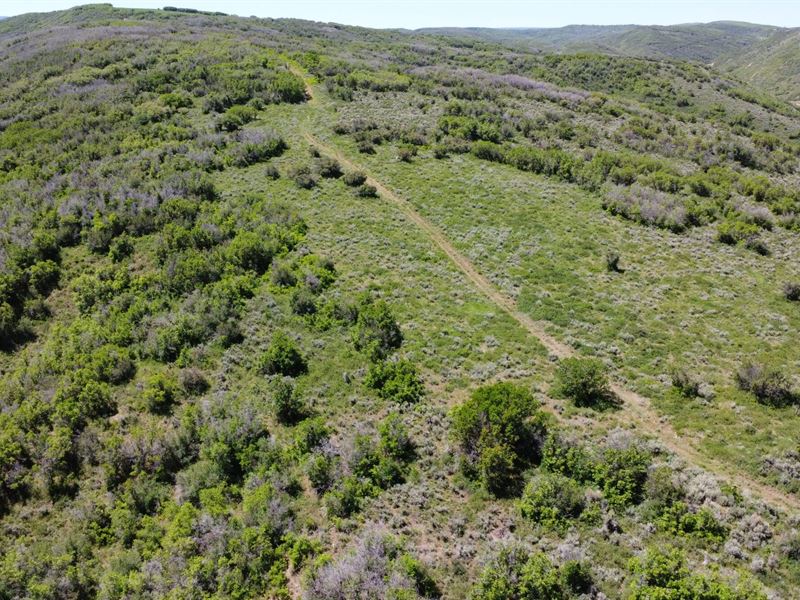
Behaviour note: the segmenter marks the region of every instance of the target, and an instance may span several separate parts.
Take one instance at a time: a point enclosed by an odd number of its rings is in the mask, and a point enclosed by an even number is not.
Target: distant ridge
[[[417,30],[418,33],[459,37],[559,53],[592,52],[603,54],[660,59],[689,60],[713,65],[788,100],[800,99],[800,29],[731,21],[719,21],[707,23],[691,23],[667,26],[625,25],[572,25],[556,28],[429,28]]]

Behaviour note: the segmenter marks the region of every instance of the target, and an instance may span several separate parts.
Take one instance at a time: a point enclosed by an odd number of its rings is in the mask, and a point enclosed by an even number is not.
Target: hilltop
[[[757,51],[787,31],[735,23],[657,27],[573,27],[563,30],[407,32],[287,19],[246,18],[181,9],[138,10],[93,5],[9,18],[0,23],[0,544],[0,598],[403,598],[708,598],[736,600],[795,597],[800,583],[800,457],[797,444],[800,398],[800,113],[791,103],[723,66],[724,53]]]

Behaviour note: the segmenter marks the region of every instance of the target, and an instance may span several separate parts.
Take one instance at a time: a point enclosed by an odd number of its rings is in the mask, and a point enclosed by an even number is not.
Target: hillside
[[[611,26],[594,26],[576,25],[550,29],[525,28],[511,29],[453,28],[421,29],[424,33],[476,39],[551,52],[565,53],[592,52],[617,56],[631,56],[658,59],[673,59],[712,63],[723,70],[779,97],[789,100],[800,100],[800,62],[797,57],[797,30],[756,24],[723,21],[710,23],[667,26],[645,26],[633,25]]]
[[[702,62],[633,57],[545,50],[479,35],[386,31],[294,20],[245,18],[183,10],[134,10],[92,5],[4,19],[0,29],[0,598],[287,598],[320,599],[697,598],[736,600],[795,598],[800,587],[800,457],[797,440],[800,399],[800,113],[790,104]],[[636,33],[624,25],[613,36]]]

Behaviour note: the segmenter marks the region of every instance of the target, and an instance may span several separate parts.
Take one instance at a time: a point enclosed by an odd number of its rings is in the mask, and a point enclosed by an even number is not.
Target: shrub
[[[198,395],[203,393],[209,389],[210,385],[202,371],[196,368],[184,368],[180,374],[180,382],[181,386],[185,392],[191,395]]]
[[[377,189],[374,185],[365,184],[356,188],[355,192],[357,197],[368,198],[373,198],[378,196]]]
[[[320,176],[324,178],[338,178],[342,176],[342,172],[340,164],[334,159],[327,157],[321,157],[317,162],[316,169]]]
[[[791,301],[800,301],[800,282],[786,282],[783,286],[783,294],[785,299]]]
[[[523,470],[539,461],[546,430],[547,420],[528,390],[510,383],[499,383],[475,389],[469,400],[452,411],[452,430],[461,450],[467,475],[481,480],[488,489],[499,496],[516,492],[520,486],[520,476]]]
[[[262,355],[259,362],[259,367],[262,372],[269,375],[274,375],[278,374],[293,377],[303,374],[307,372],[307,363],[294,342],[287,337],[283,332],[278,332],[273,337],[268,348]]]
[[[556,474],[544,474],[533,477],[525,487],[523,494],[519,502],[519,506],[522,516],[547,528],[562,530],[568,526],[571,520],[580,516],[584,506],[584,495],[582,489],[572,480],[562,475]]]
[[[593,587],[591,571],[586,564],[575,561],[568,561],[559,567],[554,565],[544,553],[529,553],[521,547],[509,547],[502,550],[499,554],[482,572],[469,597],[472,600],[492,600],[523,599],[559,600],[590,593]]]
[[[605,452],[602,460],[595,464],[595,480],[601,488],[606,499],[612,506],[621,508],[641,502],[651,460],[650,454],[635,447],[624,449],[609,448]]]
[[[381,422],[378,429],[379,437],[379,451],[386,455],[403,462],[407,462],[413,459],[415,455],[415,445],[409,434],[408,430],[398,413],[392,413]]]
[[[577,406],[599,408],[604,408],[612,398],[612,393],[610,389],[605,367],[599,360],[586,358],[567,358],[561,360],[558,367],[553,391],[556,395],[571,399]]]
[[[694,398],[698,396],[700,387],[700,383],[684,369],[676,368],[671,371],[671,381],[674,388],[683,396],[687,398]]]
[[[292,295],[290,303],[292,311],[295,314],[303,316],[312,315],[317,312],[316,298],[313,292],[308,287],[304,286],[294,291]]]
[[[619,263],[620,259],[620,255],[616,252],[611,251],[606,254],[606,267],[609,272],[620,272],[621,270]]]
[[[332,457],[322,453],[315,453],[309,459],[306,466],[306,471],[311,485],[318,494],[323,494],[331,488],[334,482],[334,469],[335,463]]]
[[[374,301],[370,298],[359,303],[358,315],[353,333],[353,341],[357,350],[365,352],[371,360],[376,361],[386,358],[391,351],[401,346],[403,339],[399,326],[385,301]]]
[[[737,372],[735,377],[738,387],[744,391],[751,392],[759,403],[774,407],[783,407],[798,402],[798,394],[794,392],[788,379],[783,373],[776,369],[767,367],[763,365],[754,363],[746,363]]]
[[[256,110],[249,106],[239,105],[235,105],[226,110],[219,118],[216,125],[218,130],[231,132],[239,130],[242,126],[252,121],[256,118]]]
[[[424,395],[425,389],[414,364],[407,360],[400,360],[396,361],[382,361],[371,364],[365,379],[365,384],[370,388],[376,390],[381,398],[400,403],[417,403]]]
[[[28,277],[30,285],[34,292],[41,296],[46,296],[58,285],[60,274],[60,268],[58,264],[51,260],[45,260],[34,263],[28,270]]]
[[[741,600],[766,600],[767,596],[763,592],[759,584],[742,579],[736,590],[715,578],[693,572],[687,567],[685,556],[680,550],[673,548],[663,548],[649,547],[643,557],[631,560],[630,568],[636,578],[629,596],[631,600],[651,600],[655,598],[683,598]]]
[[[264,273],[269,267],[275,252],[274,244],[271,240],[253,232],[240,232],[231,241],[226,250],[226,254],[230,263],[241,269],[252,271],[260,275]]]
[[[272,399],[272,405],[275,416],[280,423],[287,425],[292,425],[303,419],[307,414],[307,408],[302,398],[297,394],[294,384],[290,378],[278,379],[274,384]]]
[[[289,174],[290,178],[294,181],[296,185],[302,189],[311,189],[317,185],[317,180],[313,176],[309,167],[307,166],[300,166],[292,169]]]
[[[739,220],[728,219],[719,224],[717,230],[717,240],[728,245],[733,245],[744,242],[749,239],[758,237],[759,233],[759,226]]]
[[[344,183],[348,186],[353,187],[357,187],[362,185],[366,182],[367,176],[363,172],[357,171],[349,171],[344,174],[343,179]]]
[[[146,381],[142,396],[145,407],[149,412],[156,414],[166,414],[170,412],[173,405],[177,400],[178,395],[177,386],[174,380],[162,374],[158,374],[151,377]]]
[[[671,534],[704,539],[716,543],[723,541],[727,534],[725,527],[721,525],[707,508],[702,509],[697,512],[690,512],[687,505],[680,500],[664,508],[656,523],[658,528]]]
[[[290,103],[299,103],[303,102],[307,99],[306,95],[305,84],[301,78],[291,72],[285,71],[278,71],[268,85],[268,100],[277,103],[283,102]]]
[[[594,466],[590,456],[583,446],[568,440],[554,433],[547,436],[542,452],[541,468],[546,471],[563,475],[581,483],[591,482],[594,477]]]

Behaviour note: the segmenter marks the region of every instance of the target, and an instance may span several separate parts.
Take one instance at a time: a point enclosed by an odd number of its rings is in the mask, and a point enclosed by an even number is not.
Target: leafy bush
[[[363,172],[357,171],[349,171],[344,174],[343,179],[345,184],[351,187],[357,187],[362,185],[367,181],[367,176]]]
[[[306,360],[302,355],[294,342],[284,332],[278,332],[273,337],[268,348],[262,355],[259,361],[259,367],[262,372],[269,375],[274,375],[278,374],[293,377],[306,373],[308,369]]]
[[[363,198],[373,198],[378,196],[377,188],[374,185],[364,184],[357,187],[355,191],[356,196]]]
[[[403,339],[399,326],[387,304],[381,300],[376,301],[368,298],[361,301],[358,308],[358,315],[353,333],[353,339],[356,349],[365,352],[372,362],[386,358],[391,351],[400,347]]]
[[[514,493],[520,489],[522,470],[539,461],[546,430],[547,419],[528,390],[510,383],[499,383],[475,389],[469,400],[452,411],[452,431],[461,449],[467,475],[481,480],[491,492],[501,496]]]
[[[737,372],[735,377],[738,387],[753,394],[758,402],[773,407],[782,407],[799,402],[798,394],[794,392],[788,379],[783,373],[776,369],[767,367],[763,365],[754,363],[745,363]]]
[[[594,477],[594,465],[592,459],[583,446],[568,440],[555,433],[551,433],[547,438],[543,447],[540,467],[547,472],[563,475],[581,483],[593,482]]]
[[[671,534],[698,538],[717,543],[722,542],[727,534],[726,528],[718,522],[709,509],[705,508],[692,513],[684,502],[678,501],[664,508],[656,522],[658,528]]]
[[[636,579],[632,587],[630,596],[631,600],[650,600],[654,598],[676,598],[742,600],[766,600],[767,597],[759,584],[744,579],[735,590],[715,577],[710,577],[694,572],[687,567],[685,555],[679,550],[674,548],[653,548],[648,549],[642,557],[632,560],[630,567]]]
[[[156,414],[166,414],[170,412],[173,405],[177,400],[178,396],[178,391],[176,382],[171,378],[163,374],[157,374],[150,377],[146,382],[142,395],[145,408],[150,412]]]
[[[321,157],[316,164],[316,170],[322,178],[338,178],[342,176],[342,172],[340,164],[334,159],[327,157]]]
[[[580,516],[584,506],[584,495],[582,489],[572,480],[562,475],[556,474],[544,474],[533,477],[526,485],[519,503],[519,508],[523,517],[547,528],[562,530],[569,526],[570,521]]]
[[[218,130],[230,132],[239,130],[243,126],[256,118],[256,110],[249,106],[237,105],[229,108],[219,118],[216,126]]]
[[[556,374],[553,393],[559,396],[569,398],[578,406],[584,407],[603,408],[613,401],[613,394],[610,388],[605,366],[599,360],[586,358],[565,358],[560,361]]]
[[[276,250],[272,241],[254,232],[240,232],[231,241],[227,248],[226,254],[231,264],[244,270],[252,271],[258,274],[263,274],[269,267]]]
[[[650,454],[635,447],[624,449],[618,449],[612,448],[606,449],[602,460],[595,464],[595,480],[600,487],[607,501],[614,507],[622,508],[641,502],[651,460]]]
[[[290,425],[294,424],[303,419],[307,415],[308,411],[305,403],[296,391],[293,381],[289,378],[277,380],[273,385],[272,404],[274,413],[278,421],[283,424]]]
[[[471,600],[484,600],[527,599],[558,600],[590,593],[593,588],[593,580],[589,567],[583,563],[569,560],[559,567],[554,565],[544,553],[530,553],[519,547],[504,548],[495,559],[484,569],[469,596]]]
[[[365,385],[370,388],[376,390],[381,398],[387,399],[399,403],[417,403],[424,395],[425,389],[414,364],[407,360],[398,360],[396,361],[382,361],[371,364],[365,379]]]

